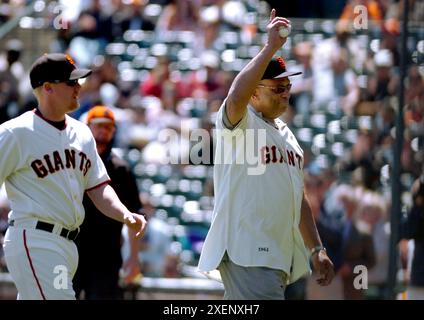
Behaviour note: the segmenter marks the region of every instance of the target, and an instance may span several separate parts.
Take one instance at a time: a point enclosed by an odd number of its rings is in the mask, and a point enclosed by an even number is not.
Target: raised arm
[[[242,70],[236,77],[231,86],[226,103],[226,111],[228,119],[233,125],[237,124],[243,117],[250,99],[253,94],[255,89],[262,77],[269,62],[277,51],[286,41],[287,38],[281,38],[278,31],[280,26],[287,26],[291,23],[287,19],[280,17],[276,17],[276,13],[275,9],[272,9],[267,27],[268,37],[266,44],[262,49]]]

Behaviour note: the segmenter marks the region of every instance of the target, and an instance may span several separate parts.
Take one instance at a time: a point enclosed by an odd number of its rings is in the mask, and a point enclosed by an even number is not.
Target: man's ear
[[[52,93],[53,91],[52,86],[51,88],[51,84],[46,82],[46,83],[43,84],[43,86],[44,90],[48,92],[48,93]]]
[[[251,97],[252,100],[259,100],[257,89],[255,87],[255,89]]]

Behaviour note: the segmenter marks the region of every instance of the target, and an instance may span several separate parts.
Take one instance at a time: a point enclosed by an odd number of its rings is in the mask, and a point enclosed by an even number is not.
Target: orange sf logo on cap
[[[65,56],[68,62],[72,64],[73,65],[75,65],[75,62],[69,54],[66,54]]]
[[[281,68],[286,69],[285,61],[284,60],[282,57],[279,57],[276,59],[278,63],[279,63]]]

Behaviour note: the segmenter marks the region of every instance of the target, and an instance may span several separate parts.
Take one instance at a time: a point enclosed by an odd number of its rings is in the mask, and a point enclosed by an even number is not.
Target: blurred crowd
[[[246,0],[81,0],[53,2],[60,5],[64,28],[56,30],[52,27],[56,17],[49,11],[46,15],[54,37],[46,51],[68,52],[81,67],[91,67],[94,71],[81,88],[80,107],[72,116],[83,120],[87,110],[96,105],[107,105],[115,111],[118,130],[114,145],[131,164],[138,180],[141,200],[150,219],[148,231],[141,246],[140,258],[143,276],[180,277],[186,275],[188,266],[195,266],[211,219],[213,204],[212,172],[213,147],[212,138],[201,138],[214,127],[214,117],[238,71],[260,50],[271,5],[277,9],[277,14],[292,17],[293,31],[281,53],[287,60],[288,68],[302,70],[302,77],[293,78],[291,109],[283,116],[305,150],[305,185],[323,242],[335,264],[337,276],[332,286],[324,290],[309,279],[303,279],[288,289],[289,298],[358,299],[383,297],[388,270],[391,192],[391,170],[400,79],[400,36],[403,1],[388,0],[300,1],[291,2]],[[406,215],[413,204],[411,189],[414,181],[423,174],[424,150],[424,1],[410,1],[410,35],[407,43],[404,109],[405,132],[401,157],[402,213]],[[0,61],[0,123],[36,106],[22,57],[34,54],[17,38],[4,43]],[[353,286],[353,270],[356,265],[367,266],[370,290],[356,290]],[[1,1],[0,6],[0,25],[9,19],[26,1]],[[354,8],[359,5],[366,7],[369,21],[366,29],[354,28],[355,16]],[[405,269],[401,284],[408,284],[408,251],[402,247],[398,268]],[[0,238],[7,226],[7,202],[4,196],[0,200]],[[200,140],[190,139],[195,132]],[[0,258],[0,268],[6,269]]]

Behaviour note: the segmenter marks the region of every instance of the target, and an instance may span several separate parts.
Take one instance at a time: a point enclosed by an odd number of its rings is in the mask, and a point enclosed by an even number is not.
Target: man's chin
[[[287,111],[288,107],[288,103],[286,104],[281,104],[279,109],[280,113],[280,116]]]
[[[76,110],[80,107],[80,104],[78,100],[75,100],[70,106],[69,108],[69,112],[72,112]]]

